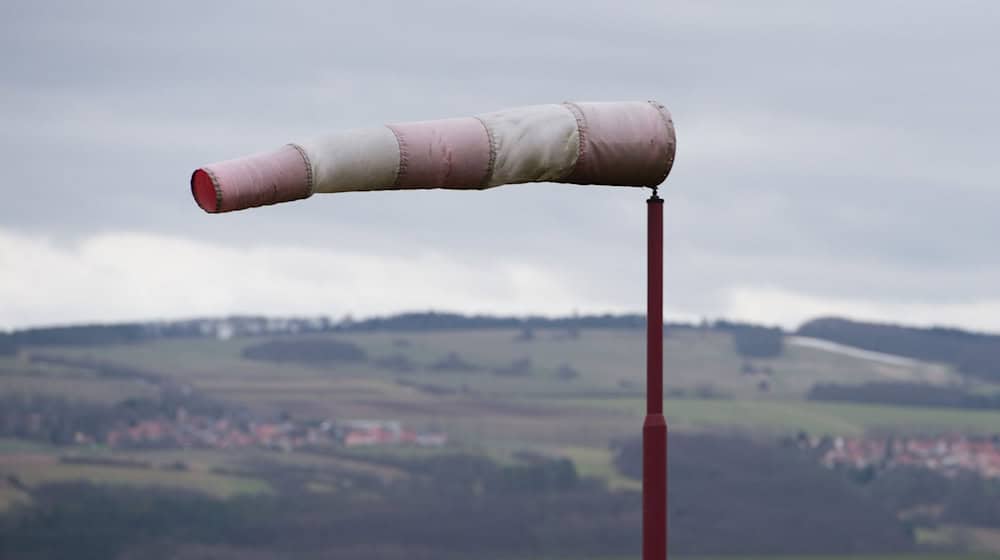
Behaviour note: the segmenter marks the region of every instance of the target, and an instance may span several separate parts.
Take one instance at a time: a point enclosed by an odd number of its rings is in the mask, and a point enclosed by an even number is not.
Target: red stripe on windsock
[[[668,111],[656,102],[637,102],[633,103],[566,103],[577,118],[581,144],[577,163],[573,171],[561,181],[570,183],[630,186],[656,186],[663,182],[672,167],[676,145],[674,129]]]
[[[456,187],[479,188],[490,172],[491,152],[489,136],[483,124],[476,118],[470,117],[387,125],[395,135],[399,144],[400,154],[399,171],[395,187]]]
[[[312,169],[304,154],[295,145],[287,145],[276,151],[216,163],[200,168],[193,173],[191,181],[192,192],[200,207],[210,213],[225,212],[305,198],[312,194]]]

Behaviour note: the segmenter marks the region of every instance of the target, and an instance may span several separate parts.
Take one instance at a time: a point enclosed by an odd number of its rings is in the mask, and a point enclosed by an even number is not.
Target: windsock
[[[523,107],[469,117],[404,123],[337,132],[300,143],[291,143],[277,150],[207,165],[196,170],[191,177],[191,190],[200,207],[210,213],[226,212],[306,198],[315,193],[429,188],[484,189],[506,184],[537,182],[557,182],[577,184],[654,187],[663,182],[672,167],[676,145],[675,132],[669,112],[657,102],[565,103]]]

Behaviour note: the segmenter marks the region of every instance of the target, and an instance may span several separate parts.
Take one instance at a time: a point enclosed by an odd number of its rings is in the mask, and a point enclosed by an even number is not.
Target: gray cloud
[[[994,71],[1000,9],[993,2],[610,2],[589,6],[563,1],[492,4],[469,2],[269,3],[6,2],[0,8],[0,157],[7,178],[0,186],[0,230],[70,246],[103,233],[148,233],[246,250],[266,245],[369,254],[392,262],[431,249],[474,268],[514,262],[541,272],[577,297],[627,310],[642,306],[644,193],[638,190],[534,185],[475,192],[370,193],[329,196],[235,215],[206,216],[195,207],[185,186],[191,169],[202,163],[270,147],[332,128],[468,114],[522,104],[577,99],[658,98],[673,111],[680,135],[677,165],[666,185],[669,301],[674,312],[695,316],[727,314],[732,294],[758,288],[831,301],[891,304],[886,319],[908,304],[942,304],[940,322],[968,322],[968,311],[949,315],[947,305],[1000,301],[1000,261],[995,248],[1000,168],[994,135],[1000,124],[1000,80]],[[430,290],[426,307],[461,307],[465,304]],[[21,301],[17,321],[34,320]],[[770,320],[765,309],[752,318]]]

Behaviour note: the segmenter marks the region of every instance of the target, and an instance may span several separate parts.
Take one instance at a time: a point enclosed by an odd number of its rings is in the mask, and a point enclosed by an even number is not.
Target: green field
[[[677,429],[717,429],[781,434],[801,430],[814,434],[855,435],[873,431],[885,431],[928,434],[957,432],[979,434],[1000,433],[1000,412],[974,410],[798,401],[679,399],[666,399],[664,406],[664,413],[671,427]],[[622,412],[640,418],[644,413],[645,400],[636,398],[571,399],[546,399],[542,402],[563,406]]]
[[[580,475],[584,477],[596,477],[607,481],[610,488],[615,489],[637,491],[641,490],[641,482],[624,476],[617,471],[613,463],[613,455],[609,447],[597,448],[574,446],[565,446],[557,449],[556,453],[573,461]]]

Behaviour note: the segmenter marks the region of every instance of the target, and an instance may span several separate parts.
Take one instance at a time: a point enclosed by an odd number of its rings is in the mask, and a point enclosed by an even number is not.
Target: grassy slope
[[[556,453],[573,461],[580,475],[584,477],[594,477],[606,480],[610,488],[615,489],[637,491],[641,490],[641,482],[627,477],[619,473],[613,463],[613,454],[609,448],[573,446],[564,446],[557,448]]]

